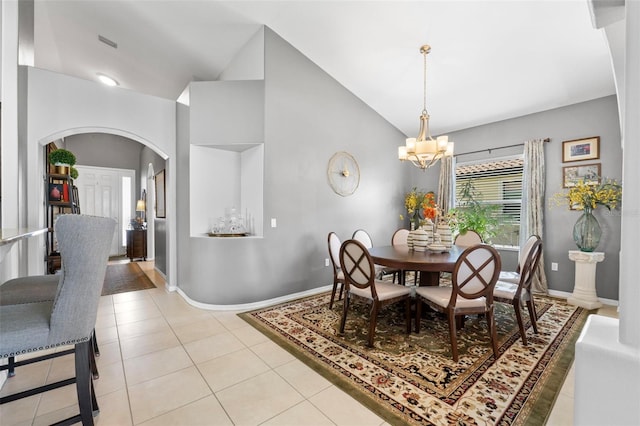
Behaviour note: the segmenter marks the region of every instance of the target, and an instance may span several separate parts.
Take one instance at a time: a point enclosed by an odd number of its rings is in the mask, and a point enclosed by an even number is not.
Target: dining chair
[[[407,241],[410,231],[401,227],[400,229],[396,230],[392,236],[391,243],[392,246],[401,245],[407,245]],[[398,281],[400,284],[405,285],[406,270],[398,270],[394,276],[394,282],[396,274],[399,277]],[[418,272],[413,270],[414,274],[414,285],[418,284],[417,283]]]
[[[527,240],[524,245],[519,252],[518,259],[518,263],[515,271],[501,271],[499,278],[499,281],[508,282],[515,284],[518,284],[520,280],[520,272],[521,268],[520,263],[527,258],[536,241],[539,240],[541,241],[540,237],[536,235],[531,235]]]
[[[479,233],[473,230],[467,230],[466,232],[458,234],[455,238],[454,243],[456,245],[464,247],[468,247],[479,244],[484,243]]]
[[[519,280],[517,284],[510,282],[498,280],[494,290],[494,301],[511,304],[514,308],[523,344],[527,346],[527,341],[521,311],[521,305],[526,304],[533,329],[535,334],[538,334],[537,323],[537,315],[533,295],[531,291],[532,282],[539,263],[542,251],[542,240],[537,236],[531,236],[525,245],[525,249],[522,253],[528,253],[526,257],[522,257],[519,263]]]
[[[481,244],[466,248],[457,261],[452,276],[452,283],[451,287],[445,286],[417,287],[416,292],[417,301],[416,318],[416,332],[419,334],[422,305],[422,301],[438,312],[446,314],[449,325],[453,361],[458,362],[458,350],[456,336],[456,317],[473,314],[482,314],[486,320],[495,358],[499,357],[494,315],[493,292],[498,278],[501,264],[500,257],[496,249],[486,244]]]
[[[373,261],[366,247],[359,241],[352,239],[344,242],[340,249],[340,263],[345,276],[346,292],[343,307],[343,313],[340,325],[340,334],[344,334],[345,327],[348,310],[352,299],[371,304],[367,345],[372,348],[376,328],[378,313],[384,306],[403,301],[405,302],[405,321],[407,334],[411,333],[411,320],[410,316],[411,306],[411,289],[407,287],[377,280]]]
[[[116,225],[114,219],[72,214],[58,216],[54,225],[62,260],[62,274],[53,300],[0,306],[0,358],[6,358],[74,344],[75,362],[75,377],[48,384],[1,397],[0,405],[75,383],[80,414],[62,421],[62,425],[80,422],[84,425],[93,425],[93,414],[99,410],[95,395],[91,373],[91,338],[95,325],[100,296],[104,281],[110,248]],[[37,362],[41,359],[33,358],[30,362]],[[9,366],[3,365],[0,369],[6,370]]]
[[[339,251],[340,251],[341,241],[335,232],[330,232],[328,235],[328,249],[333,271],[333,285],[329,308],[332,309],[338,285],[340,286],[340,288],[338,300],[341,300],[343,293],[345,280],[344,279],[344,274],[340,266]]]
[[[352,239],[356,240],[360,242],[368,249],[372,248],[373,246],[372,240],[368,232],[363,229],[358,229],[352,234]],[[382,265],[375,264],[376,273],[376,277],[381,279],[386,275],[393,275],[393,279],[395,282],[395,278],[399,273],[399,269],[395,268],[389,268]]]

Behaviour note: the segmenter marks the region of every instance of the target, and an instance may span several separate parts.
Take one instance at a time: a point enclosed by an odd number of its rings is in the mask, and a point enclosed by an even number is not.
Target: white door
[[[109,256],[116,256],[125,254],[126,237],[125,231],[128,224],[132,209],[132,199],[135,171],[126,169],[116,169],[86,166],[75,166],[78,171],[78,177],[74,182],[78,189],[78,195],[81,213],[90,215],[114,218],[117,223],[117,231],[114,236]]]

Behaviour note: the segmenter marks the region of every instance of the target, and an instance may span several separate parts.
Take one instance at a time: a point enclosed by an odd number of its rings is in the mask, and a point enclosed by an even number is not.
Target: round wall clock
[[[343,151],[341,151],[334,154],[329,161],[327,171],[329,184],[335,193],[342,196],[348,196],[354,193],[359,186],[360,172],[358,164],[352,155]]]

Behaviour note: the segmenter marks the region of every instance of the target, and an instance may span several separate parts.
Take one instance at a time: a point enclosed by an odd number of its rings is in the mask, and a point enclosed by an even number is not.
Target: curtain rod
[[[519,144],[507,145],[509,146],[504,146],[493,148],[485,149],[474,151],[457,154],[454,155],[454,157],[457,157],[462,155],[466,155],[484,152],[486,151],[490,153],[492,152],[490,151],[496,150],[510,148],[524,145],[524,143],[517,143]],[[545,138],[542,142],[547,143],[551,141],[551,139],[549,138]]]

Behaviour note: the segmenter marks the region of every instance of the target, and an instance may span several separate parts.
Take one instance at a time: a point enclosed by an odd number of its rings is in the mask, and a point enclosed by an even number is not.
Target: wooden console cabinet
[[[147,229],[134,229],[132,230],[127,230],[127,246],[126,253],[131,262],[135,258],[141,258],[146,261],[147,253]]]

